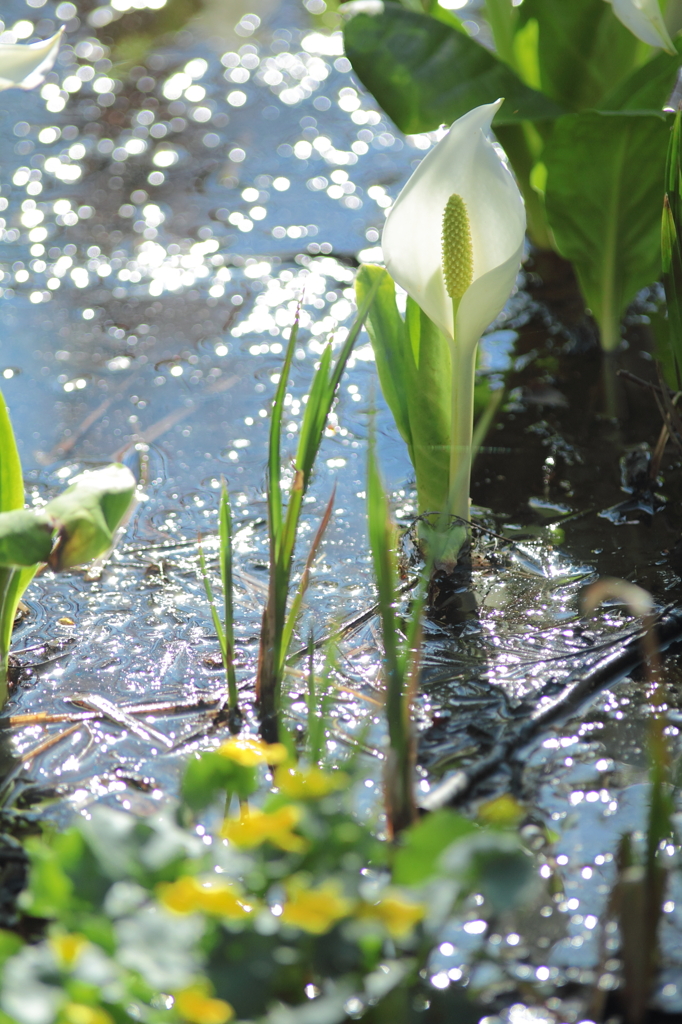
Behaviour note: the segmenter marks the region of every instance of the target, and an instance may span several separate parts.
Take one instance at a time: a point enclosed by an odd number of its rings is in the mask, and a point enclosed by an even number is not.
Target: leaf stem
[[[449,512],[467,521],[469,520],[469,493],[472,458],[472,443],[474,408],[474,383],[476,359],[476,346],[463,346],[458,343],[457,332],[457,314],[460,300],[453,299],[453,329],[454,337],[451,343],[451,422],[449,487],[451,492],[457,484]]]

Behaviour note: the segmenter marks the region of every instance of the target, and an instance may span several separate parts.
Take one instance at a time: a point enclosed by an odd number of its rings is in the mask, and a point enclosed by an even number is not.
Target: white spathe
[[[524,204],[517,185],[501,155],[488,137],[492,119],[502,103],[501,99],[493,103],[477,107],[456,121],[448,132],[424,158],[399,195],[386,221],[382,239],[382,248],[387,270],[441,330],[460,346],[475,346],[484,330],[502,310],[513,288],[522,258],[526,221]],[[452,300],[446,290],[442,266],[442,240],[443,214],[448,200],[453,193],[459,194],[466,205],[471,231],[473,254],[473,280],[459,303],[455,333]]]
[[[637,38],[651,46],[663,49],[673,55],[677,52],[671,39],[664,21],[658,0],[606,0],[612,4],[614,14]]]
[[[31,89],[41,84],[46,74],[54,65],[64,30],[60,29],[56,34],[47,40],[29,44],[0,44],[0,90],[16,87]]]

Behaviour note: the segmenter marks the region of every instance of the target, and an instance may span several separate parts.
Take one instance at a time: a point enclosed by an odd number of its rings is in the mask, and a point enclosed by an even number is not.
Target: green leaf
[[[189,761],[182,782],[181,793],[183,802],[193,811],[200,811],[212,804],[218,795],[227,791],[235,792],[242,800],[247,798],[257,789],[256,774],[253,768],[242,766],[213,750]]]
[[[403,834],[401,847],[395,856],[393,874],[393,880],[396,884],[417,885],[427,880],[437,873],[439,856],[456,841],[479,831],[472,822],[451,810],[443,809],[427,815]]]
[[[0,512],[4,512],[23,508],[24,502],[24,493],[22,471],[14,434],[5,402],[0,391]]]
[[[83,564],[104,553],[113,541],[113,535],[130,504],[135,490],[136,482],[131,472],[121,464],[116,463],[99,470],[82,474],[61,494],[46,505],[42,511],[43,515],[53,517],[59,531],[59,539],[49,559],[50,567],[57,571]]]
[[[516,123],[522,120],[550,120],[559,115],[563,108],[539,92],[526,86],[511,69],[474,40],[434,18],[405,10],[397,4],[387,2],[379,15],[358,14],[345,25],[344,33],[346,54],[359,78],[403,132],[412,133],[434,130],[444,123],[449,124],[476,106],[493,102],[502,96],[507,99],[495,118],[495,125]]]
[[[574,263],[585,300],[600,326],[603,348],[611,351],[619,344],[619,318],[638,290],[657,279],[661,272],[660,241],[661,205],[669,131],[664,117],[651,114],[589,111],[559,118],[543,156],[547,169],[546,208],[560,253]]]
[[[680,64],[680,55],[673,56],[662,52],[636,70],[603,97],[599,104],[600,110],[648,110],[658,112],[664,107],[674,87]],[[682,49],[682,40],[677,40],[676,45]]]
[[[55,521],[49,516],[33,510],[17,509],[9,512],[0,513],[0,566],[13,568],[33,566],[41,562],[47,562],[53,545],[53,537],[56,530]]]
[[[395,285],[387,271],[376,266],[363,266],[357,274],[356,286],[359,302],[374,284],[378,290],[367,320],[367,328],[375,355],[377,370],[383,394],[394,416],[399,432],[407,444],[416,475],[419,511],[438,511],[445,506],[448,496],[450,424],[450,389],[451,385],[450,350],[447,340],[416,304],[408,297],[405,321],[401,316],[396,305]]]
[[[541,84],[544,93],[558,103],[573,110],[578,110],[599,105],[602,98],[630,73],[634,66],[638,43],[634,36],[616,19],[610,5],[602,0],[525,0],[518,8],[522,27],[531,19],[536,19],[539,26],[538,50]]]

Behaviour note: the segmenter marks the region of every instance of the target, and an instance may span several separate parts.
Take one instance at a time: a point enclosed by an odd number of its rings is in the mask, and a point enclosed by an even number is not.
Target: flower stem
[[[449,476],[450,499],[451,503],[450,513],[468,521],[469,517],[469,495],[472,455],[472,442],[474,407],[474,383],[476,359],[476,346],[463,346],[458,343],[456,323],[459,300],[453,300],[454,337],[451,346],[451,372],[452,376],[451,403],[450,471]]]

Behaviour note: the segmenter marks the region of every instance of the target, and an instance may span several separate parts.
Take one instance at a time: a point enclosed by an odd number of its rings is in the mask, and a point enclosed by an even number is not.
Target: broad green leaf
[[[189,761],[183,778],[181,792],[183,802],[194,811],[199,811],[209,806],[218,795],[227,791],[235,792],[243,800],[252,795],[257,787],[256,773],[253,768],[242,766],[213,750]]]
[[[104,553],[112,542],[114,533],[130,504],[135,490],[136,483],[131,471],[121,464],[112,464],[103,469],[81,474],[70,487],[43,508],[42,514],[53,519],[59,531],[58,541],[49,559],[50,567],[57,571],[83,564]]]
[[[451,810],[445,809],[430,814],[406,831],[401,838],[401,846],[394,857],[393,881],[397,884],[410,885],[418,885],[432,877],[438,870],[440,855],[456,841],[477,832],[477,828],[472,822]]]
[[[540,66],[540,79],[543,92],[557,102],[573,110],[578,110],[599,105],[601,99],[633,70],[639,41],[615,18],[610,5],[601,0],[525,0],[519,8],[521,26],[534,18],[539,26],[538,51]]]
[[[0,513],[0,566],[13,568],[33,566],[41,562],[47,562],[52,548],[56,525],[51,517],[33,510],[17,509],[9,512]]]
[[[547,214],[560,252],[574,264],[585,300],[601,328],[603,348],[612,351],[619,343],[619,317],[639,290],[657,279],[661,273],[660,236],[661,206],[669,131],[664,117],[651,114],[589,111],[560,118],[543,154],[548,173],[546,195]]]
[[[603,97],[599,103],[599,110],[641,110],[660,111],[668,101],[676,81],[680,65],[680,55],[673,56],[662,52],[637,69]],[[675,44],[682,49],[682,39]]]
[[[24,502],[24,491],[21,465],[14,434],[3,395],[0,391],[0,513],[23,508]]]
[[[495,119],[495,124],[517,123],[522,120],[550,120],[562,113],[562,108],[539,92],[528,87],[503,63],[482,46],[466,35],[431,17],[406,10],[389,1],[380,15],[358,14],[346,24],[344,32],[346,53],[358,77],[403,132],[412,133],[434,130],[443,123],[449,124],[473,108],[505,96],[506,100]]]

